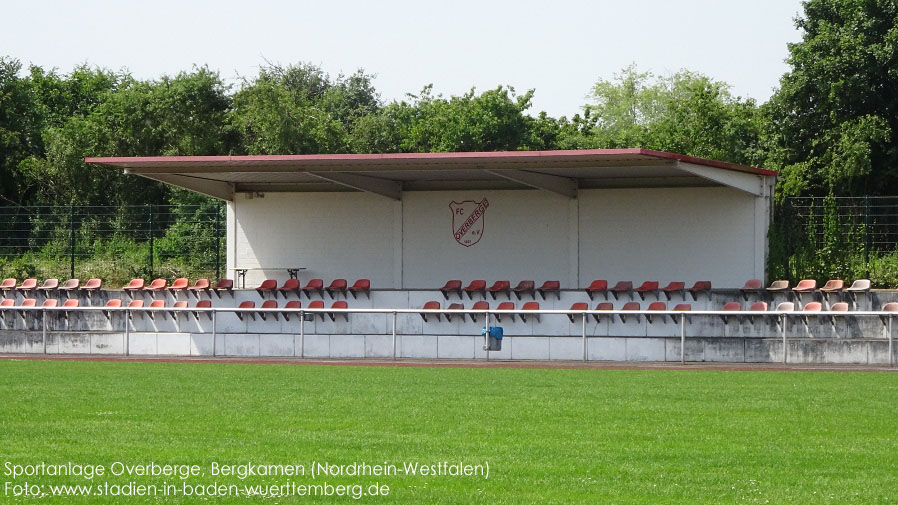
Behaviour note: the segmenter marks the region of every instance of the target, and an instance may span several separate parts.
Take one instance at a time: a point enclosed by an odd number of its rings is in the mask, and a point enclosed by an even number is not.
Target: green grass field
[[[898,374],[872,373],[668,370],[579,370],[416,368],[179,363],[0,361],[0,478],[5,488],[0,503],[345,503],[357,501],[347,496],[316,497],[51,497],[50,484],[110,485],[175,483],[179,492],[183,485],[234,484],[359,484],[366,490],[374,482],[389,486],[389,497],[363,496],[358,502],[410,504],[676,503],[869,504],[898,502]],[[303,464],[308,467],[314,460],[338,463],[462,462],[489,466],[489,477],[473,476],[250,477],[210,476],[211,463]],[[128,476],[11,478],[7,465],[68,462],[105,466],[108,473],[113,464],[197,464],[207,473],[182,481],[177,477]],[[42,498],[11,495],[10,482],[25,483],[41,485]]]

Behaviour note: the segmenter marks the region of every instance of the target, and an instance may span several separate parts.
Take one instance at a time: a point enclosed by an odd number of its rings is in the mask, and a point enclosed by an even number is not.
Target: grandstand
[[[87,160],[226,200],[228,279],[135,279],[124,286],[102,286],[102,280],[7,279],[0,283],[0,349],[6,352],[97,353],[112,354],[491,359],[773,362],[814,363],[893,363],[892,324],[898,298],[893,291],[871,291],[869,281],[831,280],[821,287],[811,278],[796,284],[766,278],[766,242],[775,172],[643,149],[486,153],[212,157],[94,158]],[[484,351],[481,329],[499,324],[505,330],[501,350]]]

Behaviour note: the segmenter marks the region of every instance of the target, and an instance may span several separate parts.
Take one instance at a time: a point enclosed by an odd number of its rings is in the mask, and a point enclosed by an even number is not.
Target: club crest
[[[479,202],[471,200],[467,200],[460,202],[452,201],[449,205],[452,212],[452,228],[455,241],[466,247],[472,246],[479,242],[482,237],[484,230],[484,220],[485,212],[489,205],[489,201],[485,198]]]

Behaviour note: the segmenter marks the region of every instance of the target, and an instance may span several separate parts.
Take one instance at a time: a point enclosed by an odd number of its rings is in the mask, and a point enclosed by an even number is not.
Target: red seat
[[[767,302],[759,301],[760,302],[755,302],[750,306],[749,311],[751,312],[766,311],[768,310],[768,306]]]
[[[37,279],[35,278],[24,279],[21,285],[19,285],[16,289],[20,291],[31,291],[37,289]]]
[[[630,302],[624,303],[624,305],[621,310],[626,311],[640,311],[641,309],[639,302]],[[626,322],[626,315],[622,314],[619,314],[619,317],[622,322]],[[640,319],[639,315],[636,315],[636,321],[639,323]]]
[[[123,291],[124,290],[130,293],[143,289],[145,285],[145,280],[141,278],[136,279],[132,279],[127,285],[123,287]],[[82,289],[91,289],[87,285]]]
[[[65,308],[76,308],[80,306],[80,301],[77,299],[66,299],[62,306]]]
[[[688,290],[696,302],[700,293],[705,293],[710,301],[710,292],[712,288],[712,285],[710,281],[698,281]]]
[[[464,310],[464,305],[461,303],[451,303],[447,308],[447,310]],[[446,316],[447,321],[451,321],[451,319],[452,315],[447,313]],[[465,317],[463,313],[461,315],[460,313],[461,319],[463,322]]]
[[[158,279],[153,279],[150,285],[146,286],[144,289],[148,291],[159,291],[164,290],[167,286],[167,280],[162,278],[156,278]]]
[[[41,291],[49,291],[56,290],[59,285],[59,280],[54,278],[45,279],[44,283],[37,289]]]
[[[678,304],[674,307],[673,311],[687,311],[687,312],[692,310],[691,304],[685,303],[681,303],[683,304]],[[690,320],[689,316],[684,316],[686,319],[686,321],[690,321]]]
[[[94,291],[101,289],[102,285],[102,280],[99,278],[90,278],[81,289],[89,292]],[[142,278],[140,287],[142,288],[143,284]]]
[[[602,302],[598,304],[595,309],[597,311],[609,311],[613,310],[613,303],[605,301],[607,302]],[[598,314],[592,314],[596,322],[600,322],[601,316]]]
[[[357,295],[364,292],[369,299],[370,297],[370,279],[358,279],[353,285],[349,287],[349,292],[352,294],[353,298],[357,298]]]
[[[323,296],[324,286],[323,280],[317,278],[315,279],[310,279],[306,286],[302,288],[302,292],[308,297],[310,292],[313,291],[318,292],[319,296]]]
[[[539,302],[533,301],[523,303],[522,310],[527,310],[531,311],[536,310],[540,310]],[[519,314],[522,321],[526,322],[527,318],[526,314]],[[539,323],[540,319],[540,314],[534,314],[533,316]]]
[[[577,302],[572,304],[569,310],[574,311],[584,311],[588,310],[588,304],[584,302]],[[577,315],[572,313],[569,313],[568,317],[572,323]]]
[[[723,305],[722,311],[735,311],[737,312],[742,310],[742,306],[740,302],[728,302]],[[725,324],[729,322],[728,321],[730,316],[726,315],[720,315],[721,318]]]
[[[331,306],[332,309],[348,309],[348,303],[343,300],[339,300],[333,302]],[[337,313],[333,312],[328,312],[328,315],[332,321],[335,321]],[[349,312],[342,312],[341,314],[348,323]]]
[[[478,301],[473,304],[472,309],[475,310],[481,310],[485,311],[489,310],[490,306],[489,307],[489,302],[485,301]],[[477,317],[481,314],[471,313],[469,315],[472,321],[473,322],[477,322]]]
[[[510,298],[510,294],[511,290],[510,281],[506,280],[499,280],[494,282],[494,283],[491,287],[487,289],[491,296],[495,300],[498,293],[503,293]]]
[[[519,301],[521,299],[523,294],[527,294],[531,297],[535,297],[535,282],[531,280],[524,280],[519,282],[517,286],[513,290],[516,296]]]
[[[311,309],[323,309],[325,308],[324,303],[322,300],[314,300],[309,303],[308,308]]]
[[[815,290],[817,285],[816,280],[812,279],[803,279],[794,287],[792,289],[793,292],[798,293],[811,292]]]
[[[169,290],[173,292],[178,291],[182,291],[187,290],[189,286],[189,282],[187,278],[178,278],[170,285]]]
[[[145,303],[144,304],[144,300],[131,300],[128,305],[128,308],[143,308]]]
[[[201,309],[212,308],[211,300],[198,300],[193,308]],[[199,319],[200,311],[194,311],[193,314],[194,318]],[[212,319],[212,311],[204,311],[210,320]]]
[[[122,300],[120,299],[114,298],[116,299],[110,299],[106,302],[105,307],[112,308],[118,308],[122,306]]]
[[[302,308],[301,302],[297,300],[292,300],[287,302],[284,308],[289,309],[297,310]],[[290,313],[286,312],[283,315],[286,321],[289,321]]]
[[[6,291],[15,289],[18,281],[14,278],[5,278],[0,285],[0,290]]]
[[[69,291],[73,290],[78,289],[80,284],[80,280],[76,278],[72,278],[74,279],[69,279],[62,284],[58,289],[61,291]]]
[[[449,280],[440,290],[445,298],[445,299],[449,300],[449,294],[454,293],[461,297],[462,284],[461,280]]]
[[[835,292],[839,292],[843,291],[844,287],[844,281],[839,279],[833,279],[827,281],[824,286],[820,288],[820,292],[829,292],[827,293]]]
[[[661,301],[657,301],[649,304],[647,311],[667,311],[666,303]],[[647,313],[646,318],[649,323],[652,323],[652,315]],[[662,316],[662,323],[667,317],[662,315]]]
[[[256,289],[257,293],[264,299],[265,293],[270,292],[276,292],[277,286],[277,281],[273,279],[265,279]]]
[[[586,292],[590,299],[594,299],[595,294],[600,293],[607,299],[608,284],[607,280],[593,280],[591,284],[586,288]]]
[[[473,299],[473,293],[480,293],[482,297],[486,296],[486,280],[473,280],[468,286],[463,289],[466,294],[467,292],[469,299]]]
[[[657,293],[659,288],[659,282],[655,281],[646,281],[635,290],[639,295],[641,299],[645,299],[645,294],[650,293]]]
[[[427,301],[422,308],[424,310],[440,310],[441,306],[439,302],[435,301]],[[420,314],[423,320],[427,323],[427,316],[430,314],[421,312]],[[433,314],[439,322],[441,318],[439,313]]]
[[[298,279],[291,278],[286,280],[282,286],[278,288],[278,292],[284,293],[283,294],[286,299],[289,292],[295,292],[298,298],[300,295],[300,284]]]
[[[53,307],[57,307],[58,303],[58,299],[45,299],[41,305],[41,307],[47,307],[51,308]]]
[[[671,300],[673,293],[680,293],[685,299],[685,282],[670,282],[668,285],[660,290],[666,295],[667,300]]]
[[[550,281],[545,281],[540,288],[537,289],[537,290],[543,299],[546,299],[546,293],[555,293],[557,297],[560,301],[560,282],[556,280]]]
[[[745,283],[741,290],[741,291],[746,292],[758,292],[763,289],[763,285],[762,280],[758,279],[748,279]]]
[[[216,284],[213,290],[220,299],[221,297],[221,292],[225,291],[229,292],[233,297],[233,290],[234,284],[232,279],[220,279]]]
[[[629,296],[633,289],[632,281],[619,281],[610,290],[615,298],[615,299],[619,299],[621,294],[626,294]]]
[[[335,293],[341,293],[345,296],[347,291],[347,287],[348,283],[346,279],[336,279],[325,289],[330,297],[333,298]]]
[[[153,300],[148,307],[151,309],[161,309],[165,308],[165,300]],[[148,314],[151,319],[154,319],[155,313],[151,311]],[[163,315],[169,315],[174,316],[169,312],[167,312]]]
[[[179,301],[175,301],[172,307],[176,309],[184,309],[188,308],[188,302],[183,300]],[[176,319],[180,313],[176,311],[172,311],[165,313],[173,319]]]
[[[27,298],[22,301],[21,307],[36,307],[37,303],[36,299],[31,298]]]
[[[238,309],[255,309],[255,302],[251,301],[245,301],[238,304]],[[249,315],[255,321],[255,311],[247,311],[243,312],[241,311],[237,311],[236,314],[239,319],[243,321],[244,315]]]
[[[15,299],[11,298],[7,298],[0,301],[0,307],[10,307],[15,305]]]
[[[262,304],[260,308],[263,309],[274,309],[278,308],[278,304],[276,300],[265,300]],[[266,320],[266,313],[260,312],[259,314],[262,320]],[[273,313],[274,320],[279,320],[279,317],[277,313]]]
[[[498,305],[496,310],[514,310],[516,305],[512,302],[508,301],[509,302],[502,302]],[[501,323],[501,319],[503,316],[503,314],[496,314],[495,316],[497,321]],[[505,314],[510,317],[512,321],[515,321],[515,314]]]
[[[198,295],[199,291],[210,291],[210,283],[209,279],[204,278],[200,278],[195,281],[193,285],[187,288],[189,292],[190,291]]]
[[[819,302],[810,302],[804,306],[803,311],[806,312],[818,312],[822,311],[822,304]]]

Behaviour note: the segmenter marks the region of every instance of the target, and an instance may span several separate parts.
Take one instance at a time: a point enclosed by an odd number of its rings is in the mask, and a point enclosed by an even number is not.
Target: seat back
[[[238,306],[238,308],[243,309],[250,309],[255,308],[255,302],[251,301],[243,301],[245,302],[241,302]]]
[[[172,284],[170,288],[173,289],[181,290],[185,289],[189,286],[189,282],[187,278],[177,278]]]
[[[19,287],[19,289],[29,290],[34,289],[37,287],[37,279],[35,278],[28,278],[30,279],[25,279]]]
[[[457,290],[461,289],[462,285],[462,281],[460,280],[450,280],[446,282],[446,284],[440,289],[443,290]]]
[[[637,302],[626,302],[622,308],[622,310],[632,311],[636,311],[640,310],[640,304]]]
[[[465,291],[477,291],[486,289],[486,280],[472,280],[469,285],[465,289]]]
[[[898,302],[889,302],[884,305],[881,309],[881,311],[888,312],[898,312]]]
[[[323,289],[324,284],[323,279],[315,278],[317,279],[310,279],[306,286],[302,289],[307,290],[319,290]]]
[[[795,310],[795,306],[793,302],[782,302],[778,304],[776,308],[776,312],[792,312]]]
[[[757,290],[762,289],[763,285],[762,280],[758,279],[748,279],[745,283],[742,289],[745,290]],[[773,287],[773,285],[770,286]]]
[[[260,308],[265,309],[267,309],[278,308],[278,304],[276,300],[267,300],[262,303],[262,304]]]
[[[516,305],[512,302],[502,302],[497,306],[497,310],[514,310]]]
[[[588,287],[586,291],[606,291],[608,287],[607,280],[593,280]]]
[[[485,301],[478,301],[473,304],[472,309],[475,310],[489,310],[489,302]]]
[[[491,291],[505,291],[510,290],[510,281],[506,280],[498,280],[488,289]]]
[[[832,279],[827,281],[821,290],[830,291],[839,291],[843,290],[844,286],[844,281],[840,279]]]
[[[727,302],[722,309],[724,311],[741,311],[742,309],[741,304],[738,302]]]
[[[284,308],[289,309],[301,309],[302,305],[300,301],[296,300],[292,300],[287,302]]]
[[[439,302],[435,301],[429,301],[424,304],[422,308],[426,310],[437,310],[441,309],[441,305]]]
[[[533,301],[528,301],[523,304],[522,309],[523,310],[539,310],[540,308],[539,302]]]
[[[80,283],[79,279],[73,278],[74,279],[69,279],[62,284],[61,289],[66,290],[73,290],[78,288]]]
[[[164,289],[167,285],[167,280],[162,278],[158,278],[153,280],[147,288],[147,289],[151,289],[155,290]]]
[[[618,281],[611,290],[616,291],[629,291],[633,289],[633,285],[631,281]]]
[[[133,300],[129,302],[128,307],[129,308],[143,308],[144,306],[144,300]]]
[[[214,289],[219,290],[229,290],[233,289],[233,279],[220,279],[216,284]]]
[[[352,286],[350,289],[356,291],[354,290],[362,291],[366,291],[370,290],[370,279],[358,279]]]
[[[584,302],[577,302],[572,304],[569,310],[579,310],[577,311],[584,310],[588,310],[588,304]]]
[[[560,281],[554,280],[546,280],[539,289],[545,291],[556,291],[560,290]]]
[[[200,300],[196,302],[195,307],[198,308],[211,308],[212,306],[211,300]]]
[[[683,282],[673,281],[663,288],[664,291],[680,291],[685,290],[685,282]]]
[[[673,310],[678,311],[691,311],[692,309],[691,304],[686,303],[682,303],[676,305]]]
[[[871,281],[866,279],[856,279],[851,285],[848,289],[848,291],[866,291],[870,290],[871,286]]]
[[[655,281],[646,281],[637,288],[637,291],[653,291],[658,290],[659,286],[659,282]]]
[[[812,290],[816,288],[816,280],[812,279],[803,279],[792,289],[799,290]]]
[[[768,306],[767,302],[759,301],[760,302],[755,302],[750,305],[749,311],[766,311],[768,310]]]
[[[41,285],[41,289],[48,290],[56,289],[57,288],[59,284],[59,280],[54,278],[49,278],[51,279],[45,279],[44,283]]]
[[[849,306],[847,302],[838,302],[833,304],[830,308],[830,311],[837,312],[846,312],[849,310]]]
[[[789,288],[789,280],[774,280],[767,289],[770,290],[785,290]]]
[[[79,307],[80,303],[78,299],[66,299],[62,306],[68,308],[72,308]]]
[[[257,289],[258,290],[273,290],[277,288],[277,281],[274,279],[265,279],[260,285]]]
[[[322,309],[326,306],[324,306],[324,302],[321,300],[314,300],[309,303],[308,308],[311,309]]]
[[[133,279],[122,289],[142,289],[145,284],[145,280],[141,278],[142,279]],[[89,284],[85,286],[86,289],[91,287],[89,286],[90,282],[87,283]]]
[[[346,279],[334,279],[330,285],[329,285],[328,289],[333,290],[346,290],[348,283]]]
[[[163,300],[154,300],[150,303],[149,308],[154,308],[156,309],[161,308],[165,308],[165,301]]]
[[[690,290],[695,291],[709,291],[712,289],[712,285],[710,281],[697,281]]]
[[[0,289],[11,289],[15,288],[17,284],[17,280],[14,278],[5,278],[0,285]]]
[[[649,304],[648,309],[650,311],[662,311],[667,310],[666,303],[661,301],[657,301]]]
[[[41,305],[43,307],[57,307],[58,303],[58,299],[45,299]]]
[[[121,299],[113,298],[115,299],[110,299],[106,302],[105,307],[114,308],[118,308],[122,306],[122,301]]]
[[[7,298],[0,301],[0,307],[10,307],[15,305],[15,300],[11,298]]]
[[[181,300],[183,301],[175,301],[173,305],[173,308],[183,309],[188,308],[188,303],[189,302]]]
[[[24,299],[21,305],[21,307],[35,307],[37,303],[36,299],[30,298],[26,299]]]
[[[613,310],[613,303],[611,302],[601,302],[596,306],[595,310]]]
[[[804,307],[803,311],[806,312],[820,312],[822,309],[822,304],[819,302],[808,302]]]
[[[209,279],[203,278],[199,278],[195,282],[189,289],[196,290],[210,289],[210,283]]]
[[[83,289],[92,290],[99,290],[102,286],[102,280],[99,278],[90,278],[87,282],[83,287]],[[142,278],[141,281],[142,283]]]
[[[298,290],[300,286],[299,280],[291,278],[286,280],[280,289],[283,290]]]
[[[514,289],[516,291],[530,291],[534,290],[535,286],[535,282],[531,280],[521,280],[518,284]]]
[[[446,308],[449,310],[463,310],[464,308],[464,304],[460,303],[452,303]]]

